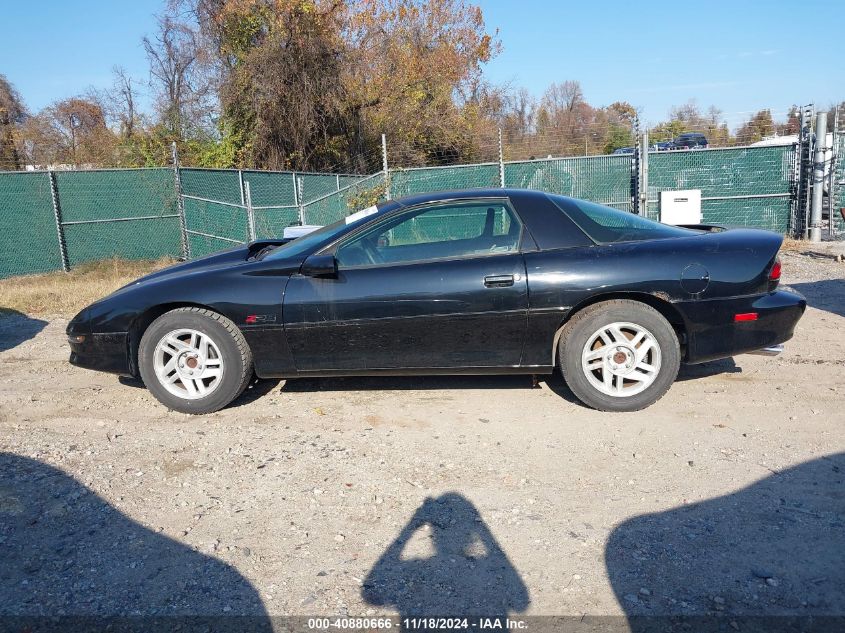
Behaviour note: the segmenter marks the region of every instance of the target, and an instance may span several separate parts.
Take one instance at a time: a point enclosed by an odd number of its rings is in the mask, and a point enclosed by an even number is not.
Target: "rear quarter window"
[[[549,199],[595,242],[600,244],[609,243],[687,237],[701,233],[700,231],[663,224],[640,216],[595,203],[561,196],[549,195]]]

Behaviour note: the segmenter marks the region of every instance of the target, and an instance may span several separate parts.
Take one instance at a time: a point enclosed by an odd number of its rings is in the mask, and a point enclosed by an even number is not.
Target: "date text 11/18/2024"
[[[504,617],[475,617],[471,618],[453,617],[405,617],[395,620],[391,617],[377,618],[308,618],[308,629],[315,630],[341,629],[345,630],[374,629],[391,629],[395,627],[405,630],[494,630],[522,630],[527,629],[527,622],[523,620]]]

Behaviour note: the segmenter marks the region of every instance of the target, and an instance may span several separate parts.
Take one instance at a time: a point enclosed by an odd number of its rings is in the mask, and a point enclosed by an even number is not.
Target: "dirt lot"
[[[776,359],[748,356],[685,369],[670,393],[650,409],[634,414],[601,414],[576,404],[558,375],[534,389],[529,377],[310,380],[257,384],[231,408],[200,418],[166,411],[139,385],[68,366],[64,318],[0,317],[0,553],[0,614],[218,613],[360,615],[382,613],[665,614],[845,614],[845,265],[819,253],[785,255],[785,281],[805,294],[812,304],[785,353]]]

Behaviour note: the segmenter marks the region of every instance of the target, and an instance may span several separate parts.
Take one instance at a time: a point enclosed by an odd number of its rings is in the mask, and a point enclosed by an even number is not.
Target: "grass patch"
[[[81,264],[68,273],[60,272],[22,276],[0,280],[0,314],[20,312],[31,316],[57,315],[71,317],[90,303],[105,296],[141,276],[173,264],[177,261],[168,257],[157,260],[132,260],[112,259]]]
[[[790,238],[786,237],[788,238],[784,238],[781,250],[790,251],[801,251],[805,250],[813,244],[807,240]]]

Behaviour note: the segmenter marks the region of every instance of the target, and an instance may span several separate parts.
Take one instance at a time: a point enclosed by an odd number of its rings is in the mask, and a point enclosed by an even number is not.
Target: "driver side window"
[[[354,237],[336,250],[336,259],[340,267],[367,266],[514,252],[518,250],[521,233],[521,225],[507,204],[497,201],[470,201],[431,205],[399,214]]]

